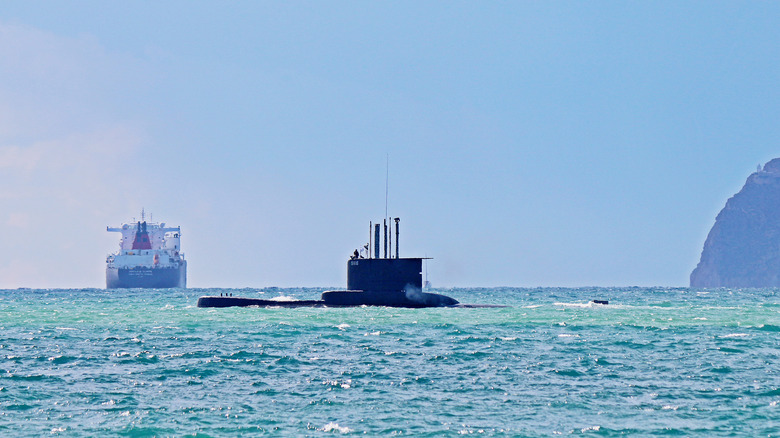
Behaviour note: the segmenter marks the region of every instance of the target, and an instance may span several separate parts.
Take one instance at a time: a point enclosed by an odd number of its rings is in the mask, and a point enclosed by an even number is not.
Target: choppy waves
[[[272,434],[302,436],[366,434],[428,436],[475,434],[510,436],[547,436],[557,434],[718,436],[775,434],[780,428],[780,378],[776,364],[780,358],[780,300],[773,290],[715,290],[702,294],[684,289],[455,289],[445,292],[462,302],[509,304],[509,309],[396,309],[363,307],[347,309],[200,309],[194,306],[197,296],[218,291],[146,291],[108,292],[100,290],[0,291],[0,434],[10,436],[82,436],[109,435],[144,436],[211,436]],[[315,298],[320,289],[248,290],[228,291],[236,296]],[[610,305],[590,305],[591,299],[610,299]]]

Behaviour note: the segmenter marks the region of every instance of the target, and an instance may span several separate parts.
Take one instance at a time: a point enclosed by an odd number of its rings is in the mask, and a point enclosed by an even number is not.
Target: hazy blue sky
[[[368,239],[368,222],[384,216],[385,160],[389,154],[390,215],[401,217],[401,255],[434,257],[427,267],[434,286],[561,286],[686,285],[717,212],[758,165],[780,155],[780,2],[481,2],[389,2],[7,1],[0,8],[0,287],[104,287],[105,254],[117,249],[118,236],[104,230],[138,216],[142,207],[167,224],[181,225],[191,287],[345,286],[347,257]]]

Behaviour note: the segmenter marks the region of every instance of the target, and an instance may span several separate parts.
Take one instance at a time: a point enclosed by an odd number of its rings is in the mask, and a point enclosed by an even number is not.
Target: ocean
[[[222,293],[259,298],[318,299],[323,288],[269,289],[103,290],[1,290],[0,299],[0,436],[333,436],[458,436],[462,435],[536,437],[562,435],[623,436],[780,436],[780,290],[701,290],[682,288],[493,288],[433,290],[467,303],[500,304],[511,307],[462,309],[330,308],[196,308],[197,297]],[[592,299],[609,300],[609,306],[590,303]]]

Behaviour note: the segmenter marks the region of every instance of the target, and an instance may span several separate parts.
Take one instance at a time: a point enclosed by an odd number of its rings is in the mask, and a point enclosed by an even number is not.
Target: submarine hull
[[[212,296],[203,296],[198,299],[197,307],[212,307],[216,308],[231,307],[281,307],[285,308],[298,307],[326,307],[325,302],[320,300],[279,301],[238,297]]]
[[[196,307],[207,308],[248,307],[287,308],[310,307],[333,308],[370,306],[367,304],[343,304],[327,303],[323,300],[276,301],[237,297],[211,296],[204,296],[199,298]],[[427,307],[471,308],[504,308],[509,306],[500,305],[466,304],[459,303],[445,306],[421,306],[417,305],[409,306],[387,306],[390,307],[418,308]],[[332,291],[335,292],[348,292],[346,291]],[[354,291],[347,291],[351,293],[357,293]]]
[[[402,293],[377,293],[358,291],[327,291],[322,294],[322,300],[307,300],[281,301],[240,297],[216,296],[203,296],[198,299],[197,307],[211,307],[215,308],[230,307],[271,307],[278,308],[315,307],[345,307],[378,306],[405,308],[450,307],[458,305],[458,301],[443,295],[424,293],[414,299],[410,299]]]
[[[423,293],[416,289],[408,289],[410,293],[402,291],[356,291],[352,290],[340,291],[327,291],[322,293],[322,299],[326,304],[344,306],[358,306],[363,305],[378,306],[411,308],[440,307],[452,306],[458,304],[457,300],[443,295],[428,293]]]

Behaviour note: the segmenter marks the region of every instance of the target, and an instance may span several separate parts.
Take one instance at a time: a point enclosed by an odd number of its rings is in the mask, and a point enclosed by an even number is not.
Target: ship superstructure
[[[121,232],[120,248],[119,252],[107,255],[106,264],[106,287],[110,289],[117,288],[186,288],[186,267],[187,263],[181,250],[181,232],[180,227],[166,227],[166,223],[147,222],[142,211],[141,220],[123,224],[118,228],[107,227],[108,232]]]

